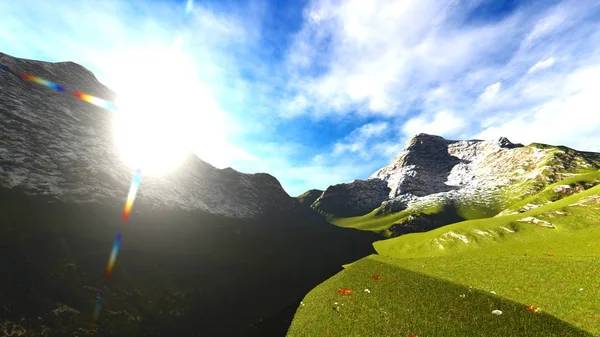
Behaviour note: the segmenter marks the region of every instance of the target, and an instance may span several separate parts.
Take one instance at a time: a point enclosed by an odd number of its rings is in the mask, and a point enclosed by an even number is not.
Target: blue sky
[[[120,93],[149,75],[175,98],[181,90],[186,93],[177,106],[185,106],[198,116],[194,125],[198,156],[218,167],[232,167],[243,172],[267,172],[277,177],[290,195],[297,195],[308,189],[365,178],[396,156],[410,137],[423,131],[453,139],[489,139],[504,136],[517,143],[540,142],[568,146],[581,150],[600,151],[600,3],[591,0],[551,1],[418,0],[278,1],[194,1],[187,16],[185,0],[79,1],[28,0],[0,3],[0,51],[19,57],[55,61],[75,61],[93,71],[99,80]],[[178,50],[173,62],[164,62],[165,50]]]

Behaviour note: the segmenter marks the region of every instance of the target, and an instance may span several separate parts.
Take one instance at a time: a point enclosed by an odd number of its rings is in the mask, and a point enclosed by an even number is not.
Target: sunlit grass
[[[426,275],[422,273],[398,267],[383,261],[390,260],[372,256],[362,259],[313,290],[303,300],[304,305],[300,305],[287,336],[408,336],[412,333],[421,337],[426,336],[588,336],[590,335],[548,314],[543,309],[539,314],[528,311],[524,305],[487,292]],[[354,289],[354,294],[347,296],[339,294],[337,290],[344,287]],[[371,276],[375,274],[381,275],[381,280],[373,280]],[[502,310],[502,315],[493,315],[492,310]]]
[[[570,336],[600,334],[600,290],[597,286],[600,281],[600,204],[594,198],[600,195],[600,185],[574,195],[556,198],[551,190],[556,185],[592,181],[598,177],[597,171],[552,185],[523,202],[558,200],[523,213],[460,222],[423,233],[415,233],[376,242],[374,246],[380,255],[374,255],[345,266],[346,270],[323,283],[308,294],[298,310],[290,331],[291,336],[315,335],[324,336],[339,336],[386,335],[407,336],[411,333],[426,336]],[[331,303],[341,298],[334,290],[341,287],[356,288],[355,294],[342,300],[346,304],[339,311],[333,310]],[[555,229],[517,221],[526,217],[531,217],[550,222]],[[534,314],[525,310],[530,304],[540,307],[544,315]],[[383,283],[372,283],[369,274],[381,274]],[[492,315],[495,306],[504,312],[499,316]],[[371,289],[370,295],[361,291],[365,288]]]

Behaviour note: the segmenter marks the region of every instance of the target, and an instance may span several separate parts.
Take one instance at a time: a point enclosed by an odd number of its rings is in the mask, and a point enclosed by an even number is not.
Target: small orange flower
[[[528,310],[536,313],[540,311],[539,307],[535,306],[531,305],[533,306],[528,306],[527,309]]]
[[[410,337],[418,337],[418,334],[414,333],[411,333],[407,336]]]
[[[348,288],[342,288],[338,290],[338,293],[345,295],[351,295],[353,292],[354,291]]]
[[[376,280],[380,280],[381,278],[381,276],[379,275],[374,275],[373,274],[372,279]]]

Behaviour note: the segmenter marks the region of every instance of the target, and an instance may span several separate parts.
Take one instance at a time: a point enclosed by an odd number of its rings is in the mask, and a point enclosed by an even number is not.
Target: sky
[[[18,57],[55,62],[72,61],[89,68],[101,82],[120,93],[136,88],[160,88],[174,105],[163,105],[164,111],[182,107],[193,115],[194,154],[219,168],[230,167],[245,173],[266,172],[275,176],[292,197],[312,188],[324,189],[330,185],[365,178],[397,156],[411,137],[422,132],[454,139],[492,139],[504,136],[516,143],[536,142],[567,146],[580,150],[600,152],[600,2],[592,0],[539,1],[439,0],[322,0],[294,1],[88,0],[26,0],[0,2],[0,51]]]

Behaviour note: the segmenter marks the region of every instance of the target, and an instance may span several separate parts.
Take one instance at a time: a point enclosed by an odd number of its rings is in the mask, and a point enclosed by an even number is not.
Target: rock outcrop
[[[324,192],[321,190],[316,189],[312,189],[295,198],[300,202],[300,204],[310,207],[322,194]]]
[[[449,191],[454,188],[444,183],[453,167],[461,162],[460,159],[450,154],[447,147],[454,142],[448,141],[441,137],[424,134],[419,134],[410,140],[406,149],[387,166],[379,170],[370,176],[371,179],[380,179],[386,181],[390,189],[390,198],[394,198],[403,194],[411,194],[417,196],[423,196],[436,193]]]
[[[323,213],[337,216],[346,217],[361,215],[368,213],[379,206],[383,201],[388,199],[390,189],[385,181],[378,179],[371,179],[367,180],[356,180],[350,183],[334,185],[327,188],[322,194],[313,204],[313,208],[318,210]]]

